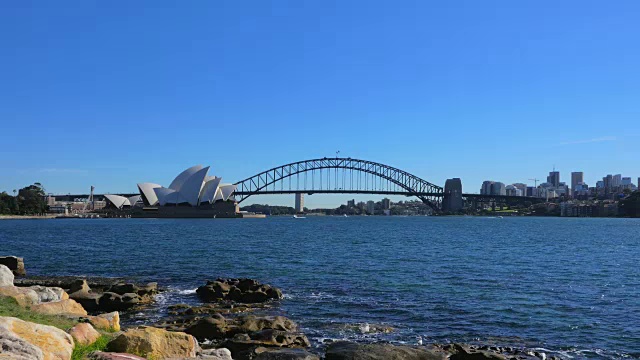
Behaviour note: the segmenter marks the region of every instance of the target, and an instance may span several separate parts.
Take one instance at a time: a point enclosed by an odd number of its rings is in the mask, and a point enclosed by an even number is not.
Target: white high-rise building
[[[367,213],[371,215],[374,215],[375,211],[375,202],[370,200],[367,203],[366,207],[367,209]]]
[[[620,174],[616,174],[618,175],[614,175],[612,179],[612,187],[614,187],[614,188],[619,186],[622,185],[622,175]]]
[[[295,210],[297,213],[301,213],[304,212],[304,194],[302,193],[296,193],[295,196]]]

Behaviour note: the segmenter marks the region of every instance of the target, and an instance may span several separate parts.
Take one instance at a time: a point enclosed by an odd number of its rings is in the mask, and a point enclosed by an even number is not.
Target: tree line
[[[20,189],[17,193],[14,189],[14,195],[9,194],[5,191],[0,194],[0,214],[5,215],[29,215],[46,213],[48,210],[48,206],[45,199],[46,195],[44,188],[39,182]]]

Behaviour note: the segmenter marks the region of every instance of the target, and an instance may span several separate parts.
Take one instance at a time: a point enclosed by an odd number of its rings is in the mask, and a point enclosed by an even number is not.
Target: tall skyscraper
[[[367,211],[368,214],[373,215],[375,214],[375,202],[371,200],[369,200],[366,205]]]
[[[382,201],[383,210],[389,210],[391,205],[390,199],[386,198],[385,197]]]
[[[297,213],[301,213],[304,212],[304,194],[302,193],[296,193],[295,196],[295,210]]]
[[[612,187],[614,187],[614,188],[619,186],[622,185],[622,175],[620,174],[616,174],[618,175],[614,175],[612,179]]]
[[[558,187],[560,183],[560,173],[561,172],[553,170],[555,171],[550,172],[548,177],[547,178],[547,182],[549,183],[554,187]]]
[[[480,194],[483,195],[491,195],[491,187],[494,182],[492,181],[484,181],[481,188]]]
[[[500,182],[493,182],[491,185],[491,190],[490,194],[493,195],[506,195],[506,187],[504,183]]]
[[[575,192],[578,185],[579,184],[584,183],[584,173],[582,172],[572,172],[571,175],[571,193],[572,197]]]

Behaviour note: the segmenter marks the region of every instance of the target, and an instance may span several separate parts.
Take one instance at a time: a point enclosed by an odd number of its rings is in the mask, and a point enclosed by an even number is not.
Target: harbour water
[[[320,345],[324,339],[344,338],[359,341],[388,341],[414,344],[419,335],[427,342],[461,341],[544,349],[568,358],[640,358],[640,221],[631,219],[431,217],[310,217],[303,219],[273,217],[265,219],[116,219],[12,220],[0,221],[0,254],[23,256],[29,275],[68,275],[123,276],[135,279],[156,281],[169,289],[158,298],[157,311],[175,302],[198,303],[193,290],[209,279],[220,277],[249,277],[280,287],[286,297],[274,311],[285,315],[298,322],[314,344]],[[391,332],[374,331],[374,324],[393,327]],[[152,315],[138,321],[154,321]]]

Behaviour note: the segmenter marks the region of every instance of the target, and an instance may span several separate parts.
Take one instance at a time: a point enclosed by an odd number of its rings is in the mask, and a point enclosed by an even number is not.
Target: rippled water
[[[473,341],[548,349],[573,358],[640,358],[640,219],[494,218],[466,217],[322,217],[299,219],[274,217],[266,219],[161,219],[119,219],[23,221],[0,221],[0,254],[23,255],[29,274],[52,274],[122,276],[154,280],[173,289],[162,296],[162,305],[178,302],[198,302],[191,291],[209,279],[220,277],[251,277],[281,287],[287,296],[277,310],[298,322],[309,337],[318,342],[325,338],[346,338],[362,340],[385,340],[414,343],[419,335],[432,342]],[[396,329],[390,333],[362,332],[357,324],[386,324]]]

